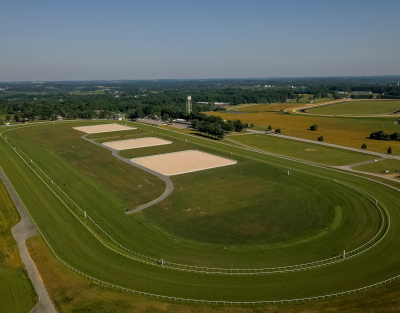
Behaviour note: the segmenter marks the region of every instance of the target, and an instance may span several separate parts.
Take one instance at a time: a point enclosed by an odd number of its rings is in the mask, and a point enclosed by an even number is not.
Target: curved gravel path
[[[156,176],[164,181],[166,185],[166,190],[161,196],[154,200],[135,209],[125,212],[125,214],[130,214],[138,212],[151,206],[165,199],[171,193],[174,188],[173,184],[169,177],[156,172],[142,166],[131,161],[131,159],[121,157],[118,153],[119,151],[96,142],[95,140],[86,138],[90,134],[85,134],[82,138],[94,144],[102,147],[112,151],[112,155],[118,159],[145,171]]]
[[[20,215],[21,219],[19,223],[12,228],[12,232],[17,244],[21,257],[22,261],[24,264],[29,277],[38,295],[39,299],[38,303],[32,308],[31,313],[55,313],[57,312],[50,298],[37,269],[33,261],[30,256],[25,243],[28,238],[38,235],[36,228],[26,211],[25,208],[2,169],[0,167],[0,177],[4,184]]]

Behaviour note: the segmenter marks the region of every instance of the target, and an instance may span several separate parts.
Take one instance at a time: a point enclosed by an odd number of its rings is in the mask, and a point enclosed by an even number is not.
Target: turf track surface
[[[375,283],[398,274],[398,259],[393,249],[398,243],[399,213],[397,207],[398,192],[381,185],[358,178],[285,160],[279,159],[232,147],[222,147],[227,151],[245,158],[255,158],[301,170],[338,179],[363,189],[379,199],[388,210],[391,220],[391,227],[382,241],[375,247],[354,258],[326,267],[301,272],[256,276],[236,276],[195,274],[157,268],[133,261],[106,248],[68,211],[61,205],[59,200],[40,179],[31,172],[27,164],[23,163],[2,140],[0,155],[1,164],[28,209],[50,245],[62,259],[87,274],[121,286],[149,292],[178,297],[213,300],[244,301],[275,300],[307,297],[339,292]],[[207,145],[215,149],[222,149],[221,145],[195,138],[190,137],[190,141]],[[173,135],[183,139],[189,137],[179,134]],[[186,245],[181,245],[180,250],[185,251]],[[362,225],[351,225],[356,228]]]

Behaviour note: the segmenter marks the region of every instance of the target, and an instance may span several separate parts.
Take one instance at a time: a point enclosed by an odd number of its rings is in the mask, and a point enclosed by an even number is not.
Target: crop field
[[[304,115],[284,114],[279,114],[267,112],[261,113],[248,113],[238,114],[215,112],[207,112],[207,114],[220,116],[226,120],[240,119],[242,122],[250,124],[254,122],[256,130],[266,130],[269,125],[276,129],[281,129],[282,134],[317,141],[318,136],[323,136],[325,142],[356,148],[360,148],[365,142],[368,150],[374,151],[382,153],[386,153],[389,146],[392,147],[394,155],[400,155],[400,142],[396,141],[389,142],[385,141],[373,140],[368,138],[372,132],[382,130],[390,134],[396,132],[400,132],[400,127],[397,123],[397,117],[328,117]],[[310,126],[314,124],[318,125],[318,131],[310,131]]]
[[[375,156],[335,148],[327,146],[281,138],[275,135],[249,134],[250,135],[230,136],[228,138],[242,144],[258,149],[287,156],[305,160],[329,165],[338,166],[357,163],[372,160],[376,158]]]
[[[185,150],[197,150],[237,161],[235,165],[204,170],[170,177],[174,188],[168,197],[143,211],[127,215],[124,211],[136,208],[159,197],[165,190],[164,180],[114,157],[109,150],[81,138],[84,134],[72,128],[78,126],[95,125],[96,121],[29,125],[7,129],[0,139],[0,164],[31,215],[49,248],[60,264],[101,285],[123,289],[124,294],[139,292],[171,298],[227,302],[259,302],[298,299],[330,295],[370,286],[400,275],[396,248],[399,244],[400,213],[398,209],[398,191],[381,184],[348,174],[287,159],[262,154],[216,141],[137,123],[126,122],[129,126],[138,128],[134,138],[156,137],[171,141],[168,145],[125,150],[118,155],[128,158]],[[110,136],[125,136],[111,132],[96,135],[96,141],[109,141]],[[87,212],[88,218],[83,218],[83,211]],[[344,249],[347,253],[345,258],[341,257]],[[128,129],[129,136],[135,135]]]
[[[383,114],[388,114],[400,110],[400,101],[386,100],[387,101],[371,100],[354,100],[317,108],[313,109],[307,110],[308,113],[328,115],[344,115]]]

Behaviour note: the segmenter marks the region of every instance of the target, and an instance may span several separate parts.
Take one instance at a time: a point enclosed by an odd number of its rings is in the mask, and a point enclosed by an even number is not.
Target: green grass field
[[[230,306],[193,304],[174,302],[167,302],[144,296],[134,295],[100,286],[91,282],[87,279],[72,272],[56,260],[52,255],[43,240],[39,237],[34,237],[27,241],[29,252],[40,272],[52,300],[58,312],[63,313],[86,313],[90,312],[101,313],[146,313],[150,312],[165,313],[169,312],[185,313],[189,312],[202,313],[273,313],[282,311],[292,313],[324,312],[328,309],[332,312],[366,313],[389,312],[400,306],[400,298],[399,283],[389,285],[370,292],[335,298],[323,301],[292,304],[282,304],[258,306],[253,305],[243,306]]]
[[[162,181],[113,157],[109,151],[81,139],[82,134],[72,129],[72,124],[59,123],[55,125],[21,127],[7,134],[8,141],[20,150],[14,151],[2,140],[0,144],[0,164],[33,217],[47,242],[61,259],[86,274],[122,287],[174,297],[230,301],[256,301],[300,298],[335,293],[362,287],[398,275],[398,258],[394,252],[398,242],[397,229],[400,225],[400,215],[397,208],[398,192],[387,187],[353,176],[261,154],[209,140],[135,123],[128,123],[147,131],[154,131],[154,135],[168,137],[173,141],[183,141],[191,147],[238,160],[238,165],[171,177],[176,188],[167,199],[141,213],[128,216],[124,214],[124,208],[137,206],[155,198],[164,190]],[[330,265],[308,270],[267,275],[211,275],[156,267],[127,258],[112,242],[104,238],[103,244],[93,235],[95,227],[82,218],[80,212],[72,200],[87,212],[116,241],[130,249],[154,257],[189,265],[249,268],[291,265],[328,258],[361,245],[373,237],[382,221],[376,207],[360,194],[333,181],[334,178],[364,190],[379,199],[388,211],[391,223],[387,233],[377,245],[355,257]],[[22,160],[33,160],[32,168]],[[52,179],[56,186],[49,184]]]
[[[344,102],[332,105],[317,108],[308,110],[308,113],[319,114],[334,115],[338,115],[377,114],[388,114],[400,110],[400,101],[396,101],[362,100],[354,100],[352,101]]]
[[[260,130],[266,130],[270,124],[274,129],[281,129],[283,135],[297,137],[317,141],[318,136],[323,136],[325,142],[356,148],[360,149],[364,142],[367,144],[369,150],[382,153],[386,153],[389,143],[385,141],[374,140],[368,138],[372,132],[382,130],[386,133],[400,132],[400,126],[398,125],[396,117],[332,117],[306,115],[284,114],[278,114],[269,112],[257,113],[248,113],[238,114],[215,112],[208,112],[206,114],[220,116],[225,120],[232,119],[240,119],[242,122],[256,125],[255,129]],[[390,144],[393,150],[393,155],[400,155],[400,142],[391,141]],[[318,125],[318,131],[310,131],[309,127],[314,124]]]
[[[296,99],[291,99],[290,101],[283,103],[259,104],[243,104],[235,106],[231,106],[227,107],[227,111],[250,112],[277,112],[284,109],[296,107],[300,106],[303,104],[310,103],[309,97],[313,95],[305,94],[303,99],[302,97],[298,103]],[[329,97],[327,98],[319,98],[313,101],[314,104],[321,103],[331,101],[334,99]]]
[[[318,163],[336,166],[352,164],[365,161],[372,160],[376,157],[370,155],[366,155],[359,153],[330,147],[321,145],[292,140],[273,135],[252,134],[250,135],[230,136],[228,138],[242,144],[262,150],[278,154]]]
[[[27,273],[19,255],[18,247],[11,232],[12,227],[19,222],[19,217],[15,207],[2,181],[0,179],[0,269],[0,311],[5,312],[16,312],[21,313],[30,311],[39,299],[30,281]]]
[[[361,171],[363,171],[380,174],[384,174],[384,172],[388,170],[389,172],[386,174],[390,175],[397,174],[397,178],[400,174],[400,160],[389,159],[385,160],[366,164],[353,167],[353,169]]]

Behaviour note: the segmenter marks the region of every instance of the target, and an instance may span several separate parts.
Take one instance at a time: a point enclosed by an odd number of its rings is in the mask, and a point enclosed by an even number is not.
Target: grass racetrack
[[[385,175],[395,175],[395,177],[399,177],[400,169],[400,162],[399,160],[391,159],[386,159],[388,160],[384,160],[376,162],[361,165],[353,167],[353,169],[360,171],[370,172],[372,173],[383,174],[387,171],[390,171]]]
[[[281,138],[279,136],[258,134],[248,134],[250,135],[230,136],[228,138],[236,142],[262,150],[287,156],[328,165],[339,166],[372,160],[376,157],[369,155],[365,155],[361,153],[335,148],[327,146]]]
[[[168,198],[138,214],[124,215],[125,209],[135,208],[158,197],[164,190],[163,182],[158,178],[114,158],[109,151],[81,139],[82,134],[71,128],[86,123],[59,123],[55,125],[22,126],[6,133],[10,146],[2,138],[0,142],[0,164],[50,247],[59,258],[77,270],[98,280],[133,290],[172,297],[214,301],[268,301],[314,297],[346,291],[371,285],[400,274],[396,249],[400,240],[398,233],[400,218],[397,206],[398,190],[357,177],[301,163],[274,157],[200,138],[135,123],[128,123],[144,132],[173,141],[170,145],[152,148],[167,149],[195,148],[238,160],[238,165],[171,177],[175,188]],[[116,242],[131,250],[153,258],[188,265],[227,268],[258,268],[288,266],[326,259],[361,246],[380,232],[381,226],[383,230],[372,247],[357,255],[322,267],[255,276],[255,271],[238,275],[209,274],[158,266],[155,262],[125,251]],[[376,206],[362,194],[333,180],[357,187],[376,198],[387,211],[387,217],[382,216]],[[95,224],[83,218],[80,209],[85,211],[114,241],[99,232]],[[137,151],[125,150],[129,157]],[[98,139],[112,136],[106,133]]]
[[[354,100],[316,108],[307,110],[308,113],[327,115],[345,115],[382,114],[389,114],[394,112],[400,110],[400,101],[390,100],[383,101],[375,100]]]

